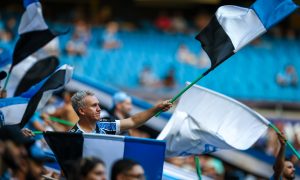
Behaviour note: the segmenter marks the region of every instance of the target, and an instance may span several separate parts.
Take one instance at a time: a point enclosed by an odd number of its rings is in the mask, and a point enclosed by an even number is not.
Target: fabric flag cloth
[[[15,66],[12,71],[10,76],[10,80],[7,85],[7,97],[12,97],[21,95],[22,93],[27,91],[30,87],[44,79],[54,72],[58,67],[59,65],[59,60],[54,56],[50,56],[43,59],[38,59],[32,56],[30,56]]]
[[[34,86],[24,93],[17,97],[7,98],[0,99],[0,122],[5,125],[11,125],[16,124],[21,127],[25,127],[24,126],[32,116],[36,110],[40,108],[45,105],[47,101],[51,96],[53,92],[61,89],[70,81],[73,72],[73,68],[67,65],[63,65],[52,74]]]
[[[297,9],[299,7],[291,0],[257,0],[250,8],[246,8],[230,5],[220,6],[208,25],[196,36],[196,39],[200,41],[203,48],[208,55],[211,61],[211,69],[213,69],[242,48],[253,40],[261,35],[284,18]]]
[[[74,173],[71,168],[75,161],[83,157],[97,157],[105,161],[106,169],[110,170],[114,162],[120,159],[130,159],[136,161],[144,168],[146,179],[157,180],[162,179],[163,166],[164,162],[165,142],[151,139],[137,138],[125,136],[109,135],[88,134],[82,133],[72,133],[50,132],[44,132],[44,138],[55,155],[57,160],[67,177],[70,173]]]
[[[23,15],[19,27],[18,32],[20,36],[18,40],[14,49],[13,56],[13,62],[11,67],[13,67],[20,62],[44,46],[53,39],[57,36],[67,33],[67,31],[63,32],[57,32],[49,30],[47,25],[43,17],[42,12],[41,4],[36,0],[24,0],[23,3],[26,10]]]
[[[2,47],[1,47],[0,48],[0,69],[2,69],[6,66],[10,64],[11,64],[12,60],[12,55],[9,49],[8,51],[8,48]]]
[[[261,135],[265,133],[268,127],[269,122],[263,117],[246,106],[235,100],[218,93],[205,88],[194,85],[184,94],[182,96],[171,118],[157,139],[166,141],[166,157],[179,156],[196,155],[210,153],[222,149],[234,149],[243,150],[247,149],[255,143]]]

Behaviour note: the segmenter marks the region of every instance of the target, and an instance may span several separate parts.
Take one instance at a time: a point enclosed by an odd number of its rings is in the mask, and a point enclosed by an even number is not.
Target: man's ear
[[[78,111],[80,115],[84,115],[85,113],[83,109],[84,108],[78,108]]]

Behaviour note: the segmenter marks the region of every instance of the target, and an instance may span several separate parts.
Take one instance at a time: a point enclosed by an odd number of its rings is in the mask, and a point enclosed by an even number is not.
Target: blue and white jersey
[[[119,134],[120,132],[120,121],[118,120],[104,119],[100,119],[100,120],[96,122],[96,129],[91,133],[102,134],[110,134],[114,135],[115,134]],[[82,129],[78,123],[76,123],[76,124],[69,132],[80,133],[84,133],[86,132]]]

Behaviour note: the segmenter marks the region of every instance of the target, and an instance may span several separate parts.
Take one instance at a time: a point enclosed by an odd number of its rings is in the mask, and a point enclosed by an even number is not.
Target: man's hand
[[[22,128],[24,129],[21,129],[22,134],[27,137],[33,137],[34,135],[34,134],[31,130],[27,128]]]
[[[282,147],[283,146],[286,144],[286,138],[285,134],[281,132],[281,134],[277,133],[278,139]]]
[[[161,110],[164,112],[169,110],[172,106],[172,102],[171,104],[170,100],[165,100],[167,101],[164,101],[156,105],[156,107],[158,111]]]

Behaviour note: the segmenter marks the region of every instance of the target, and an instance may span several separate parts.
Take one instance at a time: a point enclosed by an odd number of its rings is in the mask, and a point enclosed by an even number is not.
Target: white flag
[[[157,139],[162,140],[166,140],[167,144],[166,151],[166,156],[180,156],[210,153],[222,149],[235,149],[244,150],[249,148],[257,141],[260,136],[266,132],[269,122],[263,117],[246,106],[233,99],[199,86],[194,85],[184,94],[182,96],[170,120]]]

